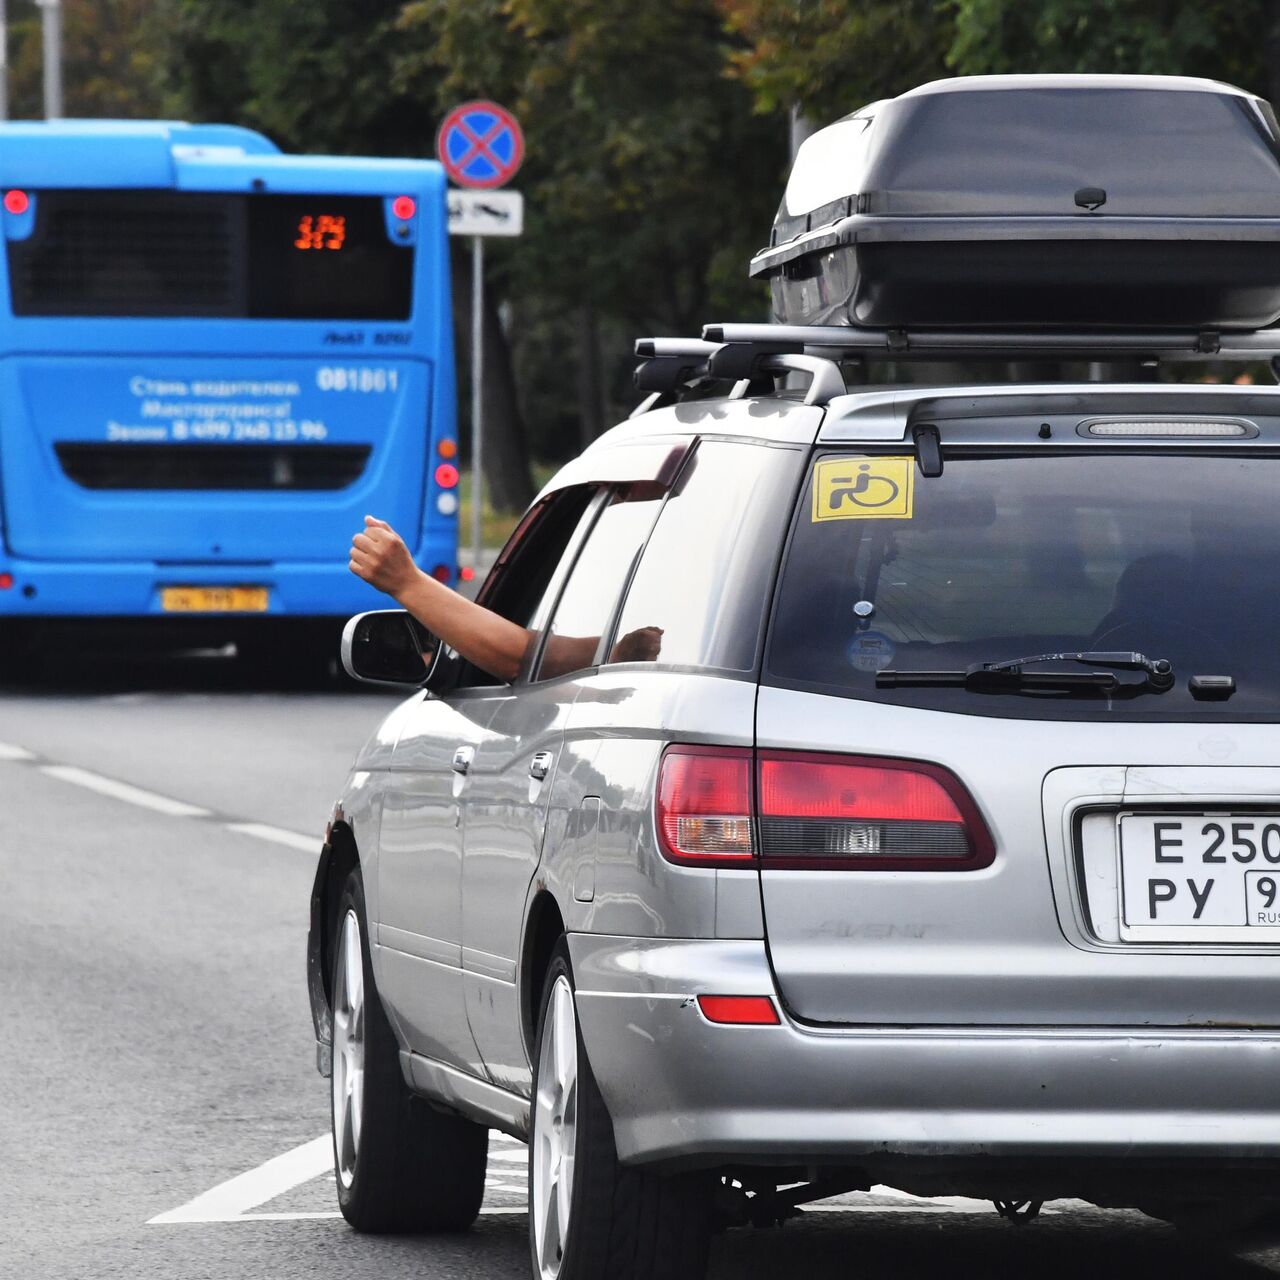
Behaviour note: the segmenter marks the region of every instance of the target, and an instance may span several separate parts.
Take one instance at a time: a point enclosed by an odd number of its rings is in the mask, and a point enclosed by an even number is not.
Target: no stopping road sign
[[[492,189],[503,186],[515,175],[524,159],[524,136],[515,117],[500,105],[485,99],[460,104],[447,114],[437,133],[436,152],[450,179],[460,187]]]

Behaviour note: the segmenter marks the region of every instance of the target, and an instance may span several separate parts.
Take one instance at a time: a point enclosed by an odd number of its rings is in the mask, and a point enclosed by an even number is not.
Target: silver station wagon
[[[1189,1227],[1239,1224],[1280,1209],[1280,388],[1149,381],[858,387],[859,359],[1094,359],[1094,377],[1171,358],[1275,353],[1280,337],[1240,314],[1238,333],[1188,323],[1102,338],[1089,329],[979,337],[905,329],[882,258],[823,276],[778,266],[776,309],[805,323],[711,327],[701,340],[647,340],[637,380],[652,398],[552,479],[499,556],[479,599],[531,636],[520,674],[502,683],[438,643],[404,612],[365,614],[348,624],[343,657],[353,675],[416,686],[362,749],[330,824],[312,895],[309,973],[321,1071],[331,1073],[338,1198],[349,1222],[366,1231],[464,1228],[481,1208],[490,1129],[528,1141],[531,1268],[541,1280],[701,1276],[713,1229],[782,1222],[803,1203],[884,1184],[918,1196],[972,1195],[1013,1214],[1062,1196],[1139,1209]],[[868,273],[878,273],[863,327],[827,323],[807,307]],[[1071,218],[1093,218],[1106,190],[1065,193]],[[820,246],[826,271],[844,234],[840,201]],[[1212,302],[1280,311],[1243,285]],[[1248,131],[1263,118],[1235,108],[1206,118]],[[802,192],[785,216],[812,237]],[[1177,84],[1178,105],[1206,91]]]

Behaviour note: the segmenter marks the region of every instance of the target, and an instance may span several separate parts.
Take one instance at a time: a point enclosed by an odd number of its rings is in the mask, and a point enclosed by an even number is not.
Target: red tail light
[[[719,866],[749,863],[754,859],[751,782],[752,753],[749,748],[677,746],[666,749],[660,764],[657,797],[657,825],[664,854],[674,863],[699,866]]]
[[[3,201],[5,210],[15,216],[25,214],[30,206],[30,198],[25,191],[18,189],[10,189],[4,194]]]
[[[434,472],[436,483],[442,488],[449,489],[457,486],[460,478],[458,468],[451,463],[446,462],[438,465]]]
[[[939,766],[904,760],[770,751],[759,753],[759,826],[762,866],[778,869],[972,870],[990,865],[995,853],[990,834],[971,797],[954,775]]]
[[[675,863],[697,866],[756,865],[771,869],[810,870],[975,870],[992,864],[995,844],[972,798],[954,774],[933,764],[895,759],[680,745],[667,748],[660,765],[656,806],[658,832],[664,856]]]

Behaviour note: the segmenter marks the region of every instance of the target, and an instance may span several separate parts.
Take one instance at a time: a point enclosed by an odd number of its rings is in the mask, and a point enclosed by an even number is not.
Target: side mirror
[[[346,672],[355,679],[374,684],[422,686],[430,675],[441,649],[439,640],[404,610],[386,610],[362,613],[350,619],[344,629],[341,645],[341,659]]]

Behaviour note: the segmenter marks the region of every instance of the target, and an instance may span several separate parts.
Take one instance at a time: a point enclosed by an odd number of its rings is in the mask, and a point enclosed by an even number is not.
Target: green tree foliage
[[[63,44],[64,115],[88,117],[144,118],[164,113],[164,61],[167,52],[170,0],[63,0]],[[42,48],[40,11],[29,1],[9,7],[9,115],[14,118],[43,117]]]
[[[601,379],[613,415],[629,401],[630,340],[652,331],[692,333],[714,314],[762,314],[765,296],[746,281],[745,262],[767,236],[785,162],[783,127],[754,117],[747,92],[724,75],[727,36],[710,0],[669,0],[659,5],[618,5],[602,0],[415,0],[404,9],[398,83],[419,94],[436,85],[440,106],[474,96],[494,97],[517,112],[530,144],[517,185],[527,194],[526,236],[502,254],[509,294],[516,299],[522,380],[535,392],[532,417],[539,424],[558,417],[563,440],[577,362],[591,361],[594,344],[608,353]],[[577,415],[590,422],[593,406],[582,402]]]
[[[880,97],[895,95],[910,87],[947,75],[946,56],[953,34],[953,0],[738,0],[718,0],[727,27],[746,42],[730,54],[731,72],[753,90],[757,111],[775,113],[797,107],[808,117],[823,124]]]
[[[1226,80],[1266,93],[1268,86],[1261,35],[1273,20],[1274,5],[1262,0],[1044,0],[1030,5],[1020,0],[957,0],[948,62],[955,73],[1074,72],[1195,75]]]
[[[264,131],[285,149],[340,154],[432,155],[431,100],[406,96],[393,85],[391,72],[403,40],[395,28],[402,0],[306,0],[172,0],[177,5],[172,70],[175,92],[189,113],[200,120],[233,122]]]

